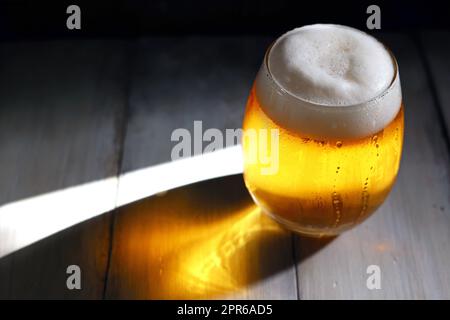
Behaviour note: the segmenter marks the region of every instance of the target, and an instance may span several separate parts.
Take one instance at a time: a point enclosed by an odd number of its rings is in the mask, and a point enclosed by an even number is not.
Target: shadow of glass
[[[106,277],[103,267],[107,258],[107,244],[109,237],[102,219],[108,219],[109,214],[92,219],[60,232],[14,253],[0,260],[0,267],[10,260],[14,261],[14,283],[7,283],[7,269],[1,276],[5,281],[3,291],[9,291],[9,297],[24,298],[57,298],[102,297],[104,280],[107,279],[105,298],[116,299],[196,299],[237,297],[250,286],[288,268],[294,268],[294,262],[299,263],[319,250],[333,239],[304,238],[291,234],[261,212],[253,202],[245,187],[241,174],[197,183],[168,191],[136,202],[118,209],[115,217],[109,271]],[[74,263],[79,264],[83,273],[83,292],[95,292],[95,295],[85,295],[67,291],[65,267]],[[45,265],[35,270],[28,265],[31,259]],[[59,247],[58,252],[66,252],[63,256],[51,256],[51,247]],[[301,242],[300,254],[294,254],[293,240]],[[33,287],[28,286],[30,282],[34,283]]]
[[[337,238],[338,236],[323,237],[319,238],[310,237],[302,236],[298,234],[293,234],[293,238],[295,243],[295,259],[297,264],[301,264],[304,261],[311,257],[322,249]]]
[[[193,299],[235,297],[252,285],[288,268],[294,268],[294,256],[297,262],[313,254],[329,243],[332,239],[316,239],[302,238],[303,248],[309,244],[308,254],[294,255],[293,240],[294,236],[265,215],[260,210],[253,202],[244,184],[242,175],[235,175],[197,183],[142,200],[122,208],[116,216],[113,247],[106,298],[169,299]]]
[[[145,199],[121,208],[116,218],[113,247],[107,294],[107,298],[193,299],[221,297],[235,293],[279,271],[293,266],[290,234],[260,212],[247,192],[241,174],[198,183],[172,190],[163,194]]]

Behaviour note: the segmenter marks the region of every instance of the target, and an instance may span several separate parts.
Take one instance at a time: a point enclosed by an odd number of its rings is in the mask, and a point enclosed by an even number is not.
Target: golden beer
[[[331,129],[322,137],[316,132],[302,131],[302,127],[292,130],[269,115],[267,111],[278,100],[272,97],[278,93],[271,92],[264,108],[258,96],[255,83],[248,99],[243,126],[244,132],[277,129],[279,134],[277,161],[277,171],[270,174],[261,174],[262,169],[268,165],[252,155],[255,145],[268,145],[257,140],[264,136],[254,135],[252,139],[243,139],[244,165],[245,183],[253,198],[263,211],[289,229],[312,236],[335,235],[361,222],[383,203],[392,187],[399,169],[402,147],[404,114],[400,99],[392,99],[387,102],[397,101],[397,105],[387,107],[397,112],[393,119],[380,130],[364,136],[339,136],[349,126],[345,123],[342,130],[336,129],[336,137],[330,136]],[[271,77],[266,58],[263,67],[267,74],[261,71],[258,76]],[[383,103],[384,97],[382,93],[376,103]],[[279,95],[288,94],[281,86]],[[265,85],[260,85],[260,92],[267,89]],[[396,72],[393,82],[399,80]],[[318,121],[318,126],[310,126],[313,129],[323,124]],[[358,113],[358,106],[353,106]],[[395,71],[397,67],[394,59]],[[363,118],[367,116],[361,112]]]

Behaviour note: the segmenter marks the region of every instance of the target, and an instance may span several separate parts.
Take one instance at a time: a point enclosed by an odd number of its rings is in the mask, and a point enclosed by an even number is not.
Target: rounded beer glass
[[[311,25],[292,30],[276,40],[268,49],[249,96],[243,123],[244,180],[251,195],[262,211],[290,230],[315,237],[336,235],[362,222],[382,204],[394,184],[399,168],[402,148],[404,120],[400,81],[397,63],[392,53],[375,38],[359,30],[339,25]]]

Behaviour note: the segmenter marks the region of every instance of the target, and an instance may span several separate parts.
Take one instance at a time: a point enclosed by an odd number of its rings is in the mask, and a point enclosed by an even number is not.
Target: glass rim
[[[388,86],[381,92],[375,96],[367,100],[361,102],[349,104],[322,104],[317,102],[311,101],[296,95],[283,87],[273,75],[270,69],[269,61],[269,57],[272,49],[275,44],[288,33],[292,32],[299,28],[294,29],[289,31],[276,39],[269,45],[264,56],[264,64],[267,70],[267,74],[269,75],[271,80],[283,94],[285,94],[298,101],[301,103],[314,107],[329,108],[356,108],[366,106],[377,102],[381,100],[393,89],[399,78],[399,70],[397,61],[392,51],[382,42],[373,36],[360,30],[350,27],[338,25],[334,25],[340,27],[352,29],[365,34],[373,38],[383,46],[383,47],[388,53],[392,61],[394,69],[393,76]]]

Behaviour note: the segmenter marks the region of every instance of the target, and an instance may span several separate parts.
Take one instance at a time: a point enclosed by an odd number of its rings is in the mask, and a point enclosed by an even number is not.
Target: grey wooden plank
[[[427,64],[430,68],[431,73],[433,80],[433,84],[436,89],[436,93],[441,112],[446,126],[446,131],[448,135],[450,131],[450,90],[448,89],[450,81],[450,63],[449,59],[450,55],[450,31],[429,31],[421,33],[420,38],[427,62]]]
[[[296,298],[296,284],[292,256],[291,236],[257,212],[252,212],[252,203],[243,185],[242,178],[238,176],[218,179],[195,184],[170,191],[163,195],[151,197],[120,209],[115,221],[113,246],[106,298],[228,298],[232,297],[259,298]],[[216,127],[223,132],[227,128],[240,128],[246,101],[250,88],[270,39],[265,38],[239,37],[210,38],[205,37],[142,39],[138,44],[133,77],[122,173],[170,161],[171,150],[175,143],[170,141],[172,131],[177,128],[187,128],[192,132],[194,120],[203,120],[203,130]]]
[[[116,176],[118,169],[118,135],[126,97],[124,76],[125,72],[125,45],[121,42],[99,41],[54,41],[50,42],[11,43],[3,44],[0,50],[0,143],[1,147],[0,156],[0,205],[7,205],[53,192]],[[0,296],[7,298],[102,298],[109,245],[110,215],[105,215],[31,245],[0,259]],[[82,270],[82,291],[69,291],[66,287],[66,267],[71,264],[79,265]],[[13,230],[12,235],[0,234],[0,247],[13,247],[17,245]],[[107,189],[108,194],[96,195],[114,204],[116,194],[117,180],[111,179],[112,188]],[[34,228],[47,228],[52,233],[52,221],[40,221]],[[42,215],[42,208],[36,207],[27,216]],[[65,215],[63,202],[60,214]]]
[[[9,273],[0,273],[1,281],[6,281],[1,298],[6,299],[102,299],[106,268],[109,251],[109,242],[111,214],[108,213],[83,222],[57,233],[3,258],[0,262],[0,266],[2,265],[10,268]],[[81,270],[81,290],[68,290],[66,283],[68,276],[66,270],[69,265],[78,265]]]
[[[302,238],[297,238],[298,266],[300,296],[303,299],[419,299],[450,298],[450,252],[447,247],[450,239],[449,168],[449,157],[430,90],[425,71],[416,46],[412,40],[405,35],[386,35],[381,38],[393,51],[399,62],[405,108],[405,141],[400,172],[395,186],[388,199],[379,210],[364,223],[351,231],[345,233],[326,244]],[[366,286],[366,270],[369,265],[378,265],[381,269],[381,290],[369,290]]]
[[[11,283],[10,283],[12,272],[12,261],[7,259],[7,258],[4,258],[0,260],[0,273],[1,277],[0,286],[0,299],[5,299],[9,298],[11,289],[10,290]]]

